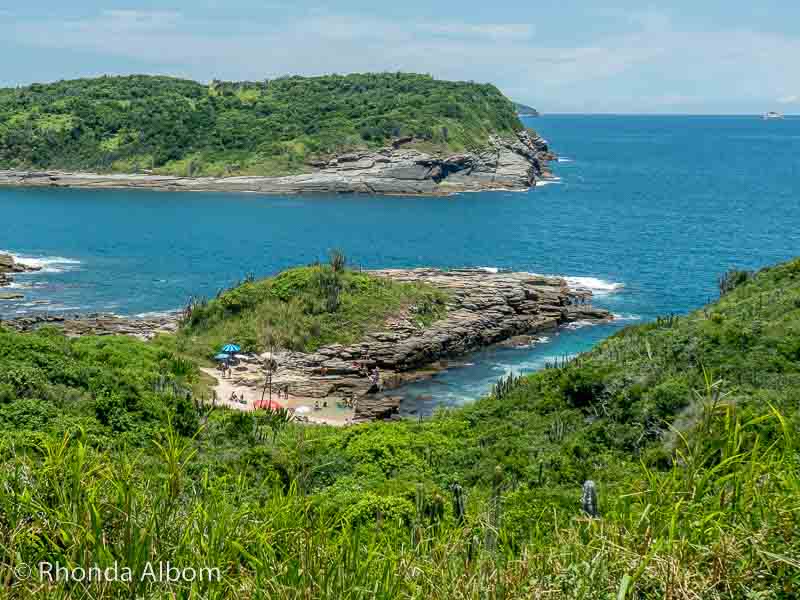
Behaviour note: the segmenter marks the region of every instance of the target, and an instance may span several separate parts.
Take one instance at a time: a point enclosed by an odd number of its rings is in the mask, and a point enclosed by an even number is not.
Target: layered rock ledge
[[[21,332],[33,331],[46,326],[56,327],[63,330],[64,334],[71,338],[86,335],[128,335],[144,340],[149,340],[159,333],[168,333],[175,332],[178,327],[178,316],[168,316],[148,318],[131,318],[117,315],[101,313],[83,315],[51,315],[47,314],[26,316],[3,320],[0,324]]]
[[[353,407],[355,420],[389,418],[398,412],[400,399],[387,394],[376,394],[373,371],[377,367],[380,372],[380,386],[385,392],[410,381],[429,376],[447,367],[448,361],[485,347],[522,337],[526,338],[577,321],[605,321],[613,318],[608,311],[591,306],[591,290],[572,287],[563,279],[522,272],[493,272],[481,269],[444,270],[421,268],[371,271],[374,275],[404,282],[424,282],[444,290],[448,297],[445,317],[428,326],[419,326],[412,307],[388,320],[380,330],[371,332],[355,345],[327,345],[312,353],[278,351],[272,357],[277,365],[272,381],[273,388],[298,398],[343,403]],[[2,323],[21,331],[30,331],[46,325],[61,327],[70,336],[123,334],[148,339],[161,332],[175,331],[178,315],[147,319],[133,319],[110,315],[97,314],[77,317],[36,316],[13,319]],[[264,385],[263,366],[267,355],[244,356],[234,368],[234,378],[230,383],[260,391]]]
[[[447,361],[476,350],[521,336],[531,336],[576,321],[604,321],[612,318],[610,312],[591,306],[592,292],[586,289],[571,288],[564,279],[521,272],[493,273],[486,270],[391,269],[371,272],[375,275],[405,282],[425,282],[447,291],[449,296],[446,317],[427,327],[420,327],[414,319],[413,310],[388,320],[382,330],[370,333],[361,341],[350,346],[330,345],[311,353],[283,351],[274,355],[278,368],[273,377],[273,388],[287,390],[291,395],[353,405],[356,420],[391,417],[398,409],[401,399],[383,394],[376,394],[371,374],[376,366],[381,371],[381,388],[390,390],[410,381],[431,375],[447,366]],[[264,380],[261,372],[264,355],[244,360],[234,371],[237,384],[261,388]]]
[[[443,195],[457,192],[496,189],[525,190],[535,185],[536,181],[549,177],[547,162],[556,158],[542,138],[527,131],[520,131],[513,140],[492,136],[486,149],[479,151],[440,157],[407,147],[411,139],[396,140],[393,145],[374,151],[357,152],[310,164],[311,173],[279,177],[242,176],[224,177],[184,177],[141,174],[101,174],[52,171],[30,171],[0,170],[0,185],[15,186],[110,188],[138,188],[169,191],[197,191],[248,192],[268,194],[329,193],[351,193],[417,195]]]

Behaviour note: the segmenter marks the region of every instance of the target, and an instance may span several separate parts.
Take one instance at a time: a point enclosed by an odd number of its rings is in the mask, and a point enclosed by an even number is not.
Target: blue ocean
[[[10,251],[23,261],[44,267],[39,273],[18,276],[15,286],[26,298],[22,301],[0,301],[0,316],[7,318],[28,313],[110,312],[135,315],[179,309],[191,296],[212,295],[251,273],[263,277],[287,267],[325,258],[331,248],[343,249],[352,263],[368,268],[428,266],[449,267],[489,267],[568,276],[596,291],[595,303],[610,309],[619,317],[615,324],[567,329],[531,347],[490,349],[465,358],[463,365],[405,389],[407,410],[429,411],[433,406],[462,404],[483,395],[500,375],[540,369],[546,361],[585,350],[623,326],[670,313],[686,313],[716,297],[716,278],[730,267],[754,269],[800,255],[800,118],[765,122],[754,116],[551,116],[527,120],[562,158],[552,167],[559,180],[526,192],[469,193],[445,198],[376,197],[331,195],[305,196],[56,189],[0,189],[0,251]]]

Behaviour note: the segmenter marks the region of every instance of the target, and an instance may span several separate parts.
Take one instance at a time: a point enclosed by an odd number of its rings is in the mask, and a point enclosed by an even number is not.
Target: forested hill
[[[256,82],[214,82],[207,84],[160,76],[99,77],[0,90],[0,168],[86,170],[105,172],[152,172],[179,175],[279,175],[306,171],[308,161],[352,149],[385,145],[394,138],[413,136],[417,145],[429,151],[451,152],[483,146],[491,133],[506,135],[522,127],[512,104],[494,85],[440,81],[424,74],[382,73],[281,78]]]

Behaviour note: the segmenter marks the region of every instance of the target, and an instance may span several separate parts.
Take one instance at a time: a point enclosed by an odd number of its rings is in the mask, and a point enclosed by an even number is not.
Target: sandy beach
[[[219,372],[212,368],[201,368],[201,371],[213,378],[217,382],[212,388],[216,395],[217,403],[232,409],[242,411],[253,411],[255,403],[261,400],[261,391],[243,383],[237,377],[235,373],[230,377],[221,377]],[[337,407],[335,402],[327,401],[328,406],[314,411],[315,403],[319,402],[321,406],[323,402],[316,398],[289,394],[287,399],[283,394],[279,400],[274,392],[272,400],[289,409],[297,409],[301,407],[308,407],[312,410],[301,415],[307,418],[309,423],[342,426],[349,424],[354,415],[353,409],[344,409]],[[244,398],[245,402],[233,402],[230,397],[235,393],[238,398]]]

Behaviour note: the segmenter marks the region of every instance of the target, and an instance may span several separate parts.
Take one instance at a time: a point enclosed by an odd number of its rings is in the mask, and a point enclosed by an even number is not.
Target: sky
[[[800,3],[796,0],[673,0],[669,2],[549,0],[431,2],[427,0],[378,1],[280,2],[249,0],[26,0],[0,0],[0,86],[11,86],[104,74],[164,74],[195,79],[258,80],[288,74],[315,74],[397,70],[431,73],[434,77],[495,83],[508,97],[546,112],[627,113],[755,114],[770,110],[800,114]]]

